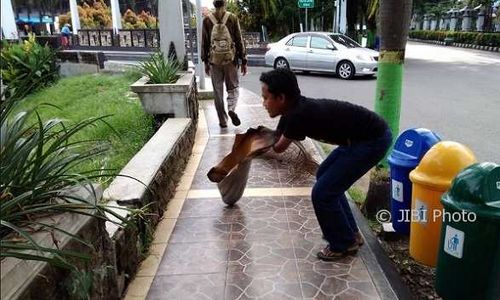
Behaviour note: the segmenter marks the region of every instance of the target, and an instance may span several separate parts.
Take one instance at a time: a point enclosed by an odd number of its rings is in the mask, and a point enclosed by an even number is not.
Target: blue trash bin
[[[427,151],[435,144],[441,140],[439,136],[430,130],[423,128],[418,128],[414,129],[409,129],[403,132],[396,141],[392,151],[388,158],[390,167],[391,183],[391,206],[392,224],[395,231],[399,233],[408,235],[410,232],[410,224],[411,216],[410,212],[412,195],[412,184],[409,178],[409,174],[418,164]]]

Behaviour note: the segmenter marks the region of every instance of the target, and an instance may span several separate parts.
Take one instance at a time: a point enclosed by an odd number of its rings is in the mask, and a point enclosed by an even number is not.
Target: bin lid
[[[419,164],[410,174],[410,180],[414,183],[422,184],[440,191],[446,191],[450,186],[452,181],[461,170],[477,161],[472,151],[466,146],[456,142],[450,141],[443,141],[434,145],[424,156]]]
[[[484,162],[471,165],[460,172],[453,181],[451,188],[448,192],[443,195],[441,201],[445,208],[450,207],[456,210],[461,211],[461,210],[474,212],[479,216],[490,219],[495,219],[500,221],[500,165],[489,162]]]
[[[408,167],[412,168],[418,165],[419,162],[426,152],[435,144],[441,140],[437,134],[426,128],[412,128],[414,129],[409,129],[400,134],[396,141],[392,151],[388,158],[388,161],[391,166],[395,165],[396,166]]]

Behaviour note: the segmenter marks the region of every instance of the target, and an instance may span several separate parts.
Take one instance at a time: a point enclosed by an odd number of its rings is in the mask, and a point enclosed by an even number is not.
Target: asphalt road
[[[500,163],[500,53],[409,42],[407,46],[400,125],[401,131],[414,127],[425,127],[437,132],[443,140],[451,140],[465,144],[472,149],[479,161],[489,161]],[[346,100],[373,109],[376,83],[376,78],[357,78],[351,81],[341,80],[333,75],[297,73],[299,84],[303,95],[315,98],[329,98]],[[247,76],[241,78],[241,86],[260,95],[259,77],[261,73],[271,69],[262,67],[250,67]]]

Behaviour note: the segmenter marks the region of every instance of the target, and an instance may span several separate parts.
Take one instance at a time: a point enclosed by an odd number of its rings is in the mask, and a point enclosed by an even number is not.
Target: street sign
[[[298,7],[301,8],[314,8],[314,0],[298,0]]]

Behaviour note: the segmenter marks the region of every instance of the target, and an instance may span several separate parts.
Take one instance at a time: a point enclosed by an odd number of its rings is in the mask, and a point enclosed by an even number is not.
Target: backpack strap
[[[215,25],[219,23],[218,21],[213,14],[214,13],[210,13],[209,15],[208,13],[208,18],[210,19],[214,26]]]
[[[230,15],[230,13],[225,12],[225,13],[222,20],[222,24],[225,25]]]

